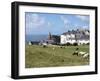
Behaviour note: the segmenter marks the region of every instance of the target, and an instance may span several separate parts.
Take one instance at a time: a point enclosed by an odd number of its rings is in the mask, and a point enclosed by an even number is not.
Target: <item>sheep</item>
[[[83,58],[89,58],[89,53],[87,53],[83,55]]]
[[[75,52],[71,55],[77,55],[78,57],[78,52],[79,48],[76,48]]]
[[[54,46],[52,49],[55,50]]]
[[[86,52],[81,52],[83,51],[79,52],[80,53],[78,54],[82,56],[86,54]]]
[[[77,55],[78,57],[78,51],[76,51],[71,55]]]
[[[46,48],[47,46],[47,44],[46,43],[42,43],[43,48]]]

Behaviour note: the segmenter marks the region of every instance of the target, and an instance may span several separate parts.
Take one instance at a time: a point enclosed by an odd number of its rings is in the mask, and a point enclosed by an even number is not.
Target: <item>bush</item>
[[[44,45],[43,44],[43,48],[46,48],[48,46]]]
[[[78,43],[73,43],[73,46],[78,46]]]
[[[90,43],[85,44],[88,45],[90,45]]]
[[[69,46],[72,44],[68,42],[67,41],[66,45]]]
[[[66,46],[66,44],[60,44],[60,46]]]
[[[61,44],[61,46],[70,46],[72,44],[68,42],[65,44]]]

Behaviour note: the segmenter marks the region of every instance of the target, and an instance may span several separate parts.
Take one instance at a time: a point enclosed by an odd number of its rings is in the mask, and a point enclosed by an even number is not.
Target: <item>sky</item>
[[[84,29],[89,29],[89,21],[90,23],[89,15],[86,15],[82,14],[84,15],[74,14],[63,14],[47,13],[43,13],[25,12],[25,27],[26,35],[47,35],[49,32],[54,35],[59,35],[63,33],[68,31],[69,30]]]

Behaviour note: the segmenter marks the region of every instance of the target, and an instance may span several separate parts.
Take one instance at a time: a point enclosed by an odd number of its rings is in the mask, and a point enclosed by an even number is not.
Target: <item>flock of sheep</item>
[[[82,58],[89,58],[89,53],[81,51],[79,53],[78,49],[79,51],[79,48],[76,48],[76,49],[72,55],[82,56]],[[47,45],[43,45],[44,48],[48,46]],[[55,47],[51,48],[54,50],[55,50]],[[60,46],[60,48],[65,48],[61,46]]]
[[[72,55],[75,55],[80,56],[85,59],[85,58],[89,58],[89,53],[81,51],[79,53],[79,50],[78,52],[79,48],[76,48],[76,49]],[[52,47],[53,50],[55,50],[55,47]],[[48,47],[45,45],[43,45],[43,47]],[[65,48],[61,46],[60,46],[60,48]]]
[[[74,50],[74,53],[71,55],[75,55],[80,56],[85,59],[85,58],[89,58],[89,53],[81,51],[79,52],[77,47],[75,52]],[[54,46],[52,49],[55,50]],[[62,48],[61,46],[60,48]]]
[[[78,47],[76,50],[72,55],[82,56],[84,58],[89,58],[89,53],[81,51],[79,53],[78,49]]]
[[[89,53],[83,52],[79,52],[79,54],[83,56],[83,58],[89,58]]]
[[[79,51],[79,48],[76,48],[76,49],[72,55],[82,56],[84,58],[89,58],[89,53],[81,51],[79,53],[78,49]],[[44,49],[45,48],[48,46],[45,44],[42,45]],[[60,46],[60,48],[66,48],[61,46]],[[54,50],[55,50],[55,47],[51,48]]]

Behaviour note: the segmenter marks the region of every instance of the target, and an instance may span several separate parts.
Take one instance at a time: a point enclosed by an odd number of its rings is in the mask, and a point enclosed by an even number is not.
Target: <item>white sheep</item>
[[[54,46],[52,49],[55,50]]]
[[[87,53],[83,55],[83,58],[89,58],[89,53]]]
[[[83,51],[79,52],[79,55],[83,56],[87,53],[85,52],[81,52]]]

